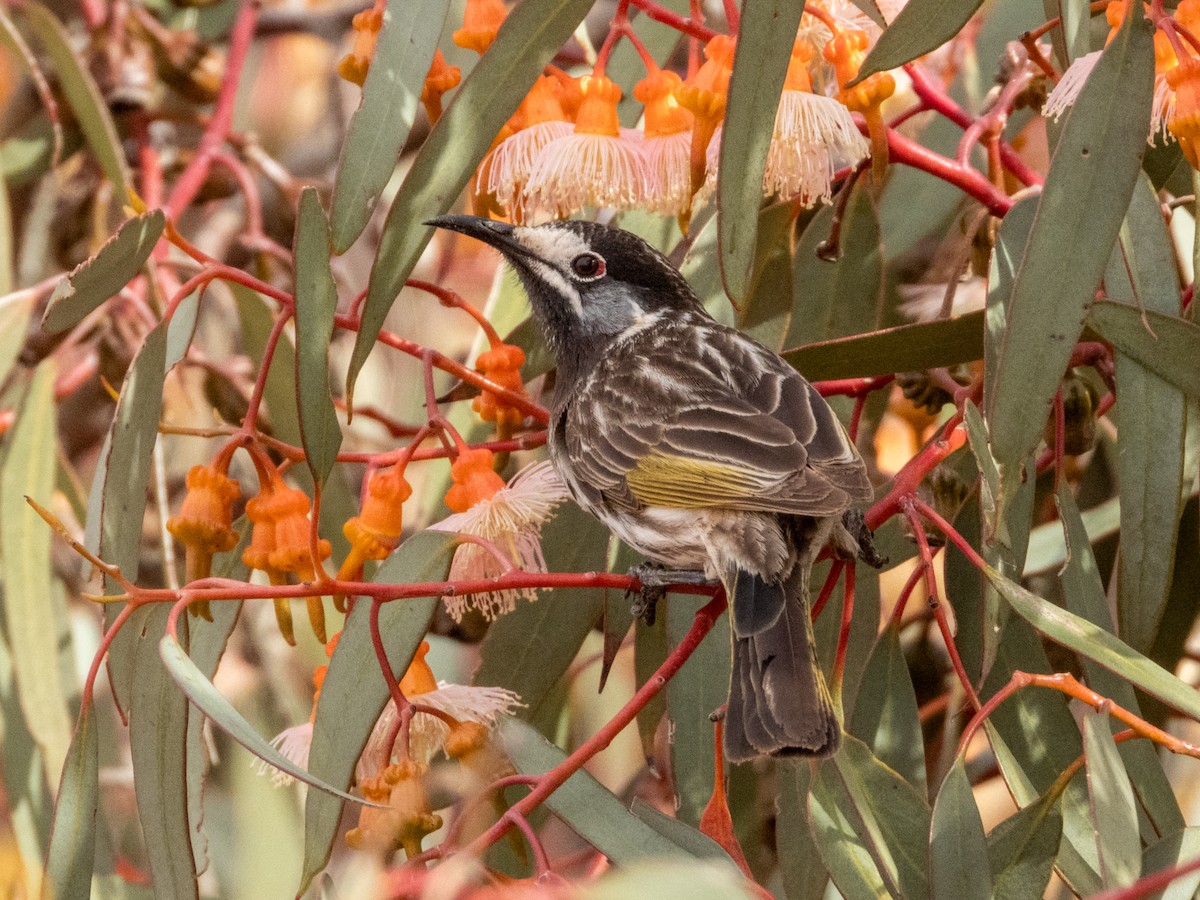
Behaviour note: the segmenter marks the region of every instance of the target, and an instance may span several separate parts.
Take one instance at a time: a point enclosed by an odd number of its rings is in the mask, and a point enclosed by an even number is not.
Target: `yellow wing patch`
[[[766,487],[760,473],[751,470],[699,459],[658,453],[652,453],[641,459],[635,467],[626,473],[626,481],[631,492],[638,501],[648,506],[690,509],[733,504],[760,495]]]

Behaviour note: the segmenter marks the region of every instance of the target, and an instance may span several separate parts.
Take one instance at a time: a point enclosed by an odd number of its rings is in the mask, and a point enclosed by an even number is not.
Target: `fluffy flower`
[[[493,541],[517,566],[526,571],[543,572],[547,570],[540,543],[540,529],[553,511],[567,496],[567,491],[547,461],[525,467],[504,487],[462,512],[456,513],[429,527],[434,530],[471,534]],[[447,608],[455,619],[460,619],[467,608],[478,608],[488,620],[513,609],[518,598],[536,599],[536,591],[527,588],[502,590],[481,594],[446,597]],[[451,581],[493,578],[503,574],[503,567],[491,552],[476,544],[467,543],[458,548],[450,572]]]
[[[581,78],[582,100],[572,133],[548,143],[539,153],[526,187],[527,206],[555,217],[563,217],[589,206],[627,208],[639,205],[645,197],[646,167],[640,144],[640,133],[618,127],[617,104],[621,96],[621,89],[607,77],[594,75]]]
[[[690,209],[692,196],[689,159],[691,146],[693,115],[679,104],[675,94],[682,81],[678,74],[657,69],[636,85],[633,95],[645,105],[643,150],[647,174],[645,205],[651,210],[669,215],[682,215]]]
[[[462,685],[439,682],[434,690],[414,695],[409,698],[418,704],[432,708],[451,716],[461,722],[477,723],[490,729],[495,726],[498,717],[512,715],[522,704],[516,694],[504,688]],[[410,723],[409,752],[413,759],[427,763],[446,750],[450,727],[443,719],[433,715],[417,712]],[[389,703],[374,728],[358,764],[357,772],[360,778],[387,765],[396,752],[395,746],[387,747],[387,738],[395,731],[396,715],[395,703]]]
[[[563,82],[552,76],[541,76],[534,84],[510,123],[514,133],[499,142],[482,164],[480,181],[506,212],[518,221],[524,220],[524,190],[540,153],[552,142],[571,135],[574,130],[562,103],[566,92]]]
[[[276,735],[270,743],[288,760],[302,769],[307,769],[313,733],[313,722],[309,721],[302,724],[288,728]],[[292,784],[295,780],[291,775],[263,760],[256,760],[256,766],[259,774],[270,775],[273,786],[280,787]]]
[[[782,199],[800,198],[807,207],[830,200],[833,174],[840,167],[857,163],[869,153],[869,146],[858,130],[847,108],[835,99],[803,91],[787,91],[782,95],[764,174],[764,192],[778,195]]]

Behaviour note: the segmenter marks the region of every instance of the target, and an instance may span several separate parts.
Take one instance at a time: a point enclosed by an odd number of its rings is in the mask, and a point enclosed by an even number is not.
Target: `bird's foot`
[[[855,541],[857,545],[857,550],[853,555],[874,568],[879,569],[886,565],[888,560],[880,555],[875,546],[871,530],[867,527],[864,514],[859,509],[849,509],[843,514],[842,525]]]
[[[656,563],[645,563],[629,568],[628,575],[639,582],[640,589],[626,591],[626,597],[636,595],[631,611],[635,619],[641,619],[648,625],[654,625],[658,602],[666,595],[668,586],[681,584],[696,585],[706,585],[712,583],[701,571],[693,570],[668,568]]]

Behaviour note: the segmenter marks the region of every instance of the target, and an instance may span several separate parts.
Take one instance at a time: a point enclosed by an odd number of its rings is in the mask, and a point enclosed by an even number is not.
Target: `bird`
[[[810,570],[827,542],[841,557],[878,560],[857,506],[873,498],[865,463],[833,411],[815,388],[779,355],[735,329],[714,320],[680,272],[659,252],[628,231],[588,221],[559,221],[528,227],[467,215],[441,215],[425,223],[476,238],[499,251],[521,281],[557,366],[548,430],[549,459],[575,501],[632,548],[663,567],[666,581],[691,572],[725,587],[731,609],[732,667],[724,730],[724,750],[731,763],[767,757],[824,757],[837,752],[843,735],[839,714],[818,663],[808,601]]]

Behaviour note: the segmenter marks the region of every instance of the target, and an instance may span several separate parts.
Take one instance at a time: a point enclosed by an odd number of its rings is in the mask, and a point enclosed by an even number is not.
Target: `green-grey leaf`
[[[418,4],[409,0],[391,0],[385,7],[378,42],[363,88],[360,106],[354,113],[340,154],[331,207],[332,244],[336,253],[343,253],[360,236],[380,195],[395,170],[397,159],[415,118],[426,74],[431,64],[450,0],[424,0]]]
[[[114,236],[103,245],[97,254],[85,261],[55,287],[42,320],[42,329],[50,333],[56,333],[75,326],[100,305],[115,295],[135,277],[150,255],[165,226],[165,216],[161,210],[155,210],[126,221]]]
[[[717,200],[717,217],[721,275],[725,289],[737,306],[744,300],[749,287],[757,243],[758,211],[763,202],[763,176],[780,98],[804,4],[787,0],[744,0],[721,140]]]
[[[847,735],[838,754],[820,763],[808,805],[815,841],[837,888],[846,897],[875,896],[920,897],[929,896],[928,867],[928,838],[932,812],[918,791],[872,755],[869,749],[858,739]]]
[[[328,353],[337,303],[337,292],[329,261],[329,229],[316,190],[310,187],[302,192],[295,240],[296,280],[295,306],[296,348],[295,360],[299,425],[308,466],[316,483],[324,483],[334,464],[343,437],[330,391]]]
[[[1114,243],[1137,178],[1146,144],[1153,87],[1153,39],[1141,9],[1134,4],[1126,21],[1101,56],[1072,109],[1054,153],[1027,244],[1007,307],[1008,326],[997,361],[995,384],[987,408],[994,453],[1001,466],[1015,468],[1039,440],[1055,394]]]
[[[997,233],[995,246],[990,263],[984,335],[984,379],[985,403],[990,401],[991,394],[996,388],[996,377],[1001,350],[1009,322],[1009,311],[1014,283],[1036,218],[1040,200],[1039,195],[1027,195],[1017,202],[1003,219]]]
[[[879,636],[862,677],[862,683],[870,688],[865,691],[860,691],[848,729],[850,733],[863,740],[879,760],[899,773],[922,792],[926,791],[926,766],[924,746],[915,692],[896,628],[890,626]]]
[[[813,769],[806,760],[781,760],[776,764],[777,796],[776,845],[780,871],[787,900],[823,900],[830,877],[814,844],[813,829],[809,824],[809,798]]]
[[[1181,318],[1148,309],[1142,310],[1127,303],[1106,300],[1095,302],[1089,311],[1087,322],[1089,327],[1123,354],[1136,361],[1164,380],[1179,387],[1191,398],[1200,397],[1200,355],[1193,352],[1200,343],[1200,326]]]
[[[634,797],[630,810],[632,814],[687,853],[698,858],[710,858],[731,866],[734,865],[726,850],[707,835],[676,818],[667,815],[639,798]]]
[[[558,589],[543,592],[535,602],[519,601],[516,609],[493,622],[480,649],[480,665],[472,679],[474,684],[503,687],[516,692],[526,706],[519,713],[525,720],[533,720],[574,659],[585,638],[600,618],[604,605],[604,594],[596,589]],[[543,550],[550,570],[569,572],[598,571],[607,569],[607,528],[572,503],[564,505],[543,530]]]
[[[1142,869],[1145,876],[1160,871],[1193,862],[1200,856],[1200,827],[1188,827],[1164,837],[1147,848],[1143,856]],[[1158,900],[1192,900],[1200,886],[1200,871],[1194,871],[1172,881],[1169,887],[1153,896]]]
[[[432,234],[421,222],[450,208],[470,179],[504,122],[510,117],[522,97],[592,6],[592,0],[525,0],[511,11],[491,47],[468,77],[418,153],[390,209],[382,231],[347,377],[347,399],[353,398],[353,386],[387,314]]]
[[[1180,490],[1183,477],[1185,396],[1180,389],[1118,350],[1116,354],[1116,374],[1120,392],[1118,451],[1117,456],[1121,503],[1121,545],[1117,605],[1122,638],[1134,648],[1145,652],[1154,640],[1170,586],[1175,540],[1181,507]],[[1180,295],[1171,240],[1157,195],[1145,174],[1141,174],[1104,281],[1107,293],[1132,298],[1139,307],[1169,314],[1179,311]]]
[[[1103,582],[1070,487],[1064,478],[1060,483],[1056,496],[1064,541],[1067,546],[1067,559],[1062,571],[1062,583],[1067,609],[1089,620],[1107,631],[1114,630],[1109,606]],[[1147,841],[1182,828],[1185,823],[1171,784],[1164,771],[1155,746],[1148,741],[1127,741],[1120,746],[1119,752],[1134,783],[1133,787],[1149,821],[1142,831]],[[1142,714],[1136,693],[1125,680],[1092,661],[1084,659],[1083,668],[1088,686],[1136,715]]]
[[[56,465],[56,412],[53,389],[56,369],[52,359],[39,365],[14,425],[0,473],[0,556],[3,560],[3,607],[18,697],[26,725],[41,750],[48,784],[55,790],[71,740],[71,721],[67,703],[67,689],[58,667],[58,626],[51,597],[51,531],[26,502],[25,495],[47,506],[54,488]]]
[[[793,273],[794,309],[785,346],[795,346],[860,334],[878,326],[883,273],[879,222],[866,185],[860,180],[855,187],[845,209],[840,240],[841,255],[833,262],[818,256],[819,245],[829,238],[834,212],[833,206],[823,207],[803,231],[796,248]]]
[[[364,801],[319,779],[287,758],[267,740],[262,737],[200,671],[176,639],[167,633],[158,643],[159,655],[174,680],[193,704],[219,727],[256,756],[294,778],[340,799],[360,803]]]
[[[935,49],[958,34],[982,4],[982,0],[910,0],[900,11],[890,26],[883,32],[863,63],[854,84],[877,72],[895,68],[912,61]]]
[[[356,764],[388,698],[388,691],[374,653],[369,630],[370,601],[364,598],[355,603],[330,662],[317,706],[308,766],[312,775],[332,785],[349,788]],[[450,534],[428,531],[411,536],[381,565],[374,578],[377,583],[418,583],[446,580],[458,538]],[[380,633],[385,636],[389,662],[397,673],[405,672],[427,630],[440,597],[427,597],[383,603],[379,615]],[[328,861],[344,804],[323,792],[309,791],[305,803],[305,844],[301,883],[296,894],[302,894]]]
[[[713,789],[714,768],[713,761],[715,731],[710,715],[727,700],[731,667],[731,641],[729,635],[729,616],[722,615],[709,634],[667,685],[667,712],[670,722],[670,748],[677,814],[684,821],[697,826]],[[693,623],[695,611],[705,598],[682,595],[670,595],[666,612],[667,632],[672,646],[678,645]]]
[[[117,566],[127,579],[136,581],[139,564],[143,522],[154,448],[162,406],[168,323],[160,322],[148,335],[128,372],[119,397],[112,425],[101,453],[101,466],[97,469],[89,495],[85,543],[104,560]],[[127,707],[132,675],[133,654],[139,628],[148,610],[142,609],[135,613],[113,641],[108,656],[108,668],[114,696],[121,707]],[[105,592],[118,595],[122,589],[116,581],[105,576]],[[111,625],[119,611],[114,604],[107,604],[105,612],[106,624]]]
[[[1132,786],[1113,738],[1109,715],[1089,710],[1084,716],[1084,743],[1090,801],[1103,881],[1106,888],[1126,887],[1136,881],[1141,872],[1141,846],[1136,809]]]
[[[988,847],[979,811],[961,758],[957,758],[943,781],[934,805],[929,849],[931,867],[932,897],[959,900],[988,900],[992,895],[990,881],[980,876],[989,870]]]
[[[35,2],[21,6],[21,17],[38,38],[58,77],[60,87],[107,179],[112,183],[115,195],[123,201],[126,191],[131,184],[128,167],[113,118],[95,82],[72,45],[65,27],[47,8]]]
[[[150,611],[144,626],[146,630],[136,645],[129,715],[131,752],[135,795],[153,882],[160,893],[182,899],[199,897],[187,803],[188,796],[186,748],[189,713],[188,699],[164,667],[156,651],[156,641],[163,638],[170,605],[160,603]]]
[[[783,357],[810,380],[862,377],[954,365],[979,359],[983,356],[983,311],[978,311],[951,318],[891,327],[856,336],[823,341],[785,351]]]
[[[82,708],[73,739],[62,771],[42,891],[43,900],[86,898],[91,897],[91,882],[95,856],[96,816],[99,804],[99,741],[93,706],[89,703]]]
[[[632,814],[622,801],[602,786],[592,775],[581,769],[574,774],[546,800],[545,805],[583,838],[603,853],[616,865],[628,865],[641,859],[671,857],[695,860],[695,856]],[[559,748],[550,743],[530,725],[515,719],[505,719],[498,728],[506,750],[519,772],[530,775],[541,775],[563,762],[567,757]]]
[[[997,825],[988,836],[988,850],[994,897],[998,900],[1021,900],[1042,896],[1048,884],[1062,837],[1062,814],[1059,807],[1059,797],[1046,794]]]
[[[984,574],[1004,599],[1037,630],[1053,640],[1096,662],[1172,707],[1190,716],[1200,716],[1200,697],[1195,690],[1155,663],[1094,624],[1033,594],[1006,578],[991,567],[986,567]]]

